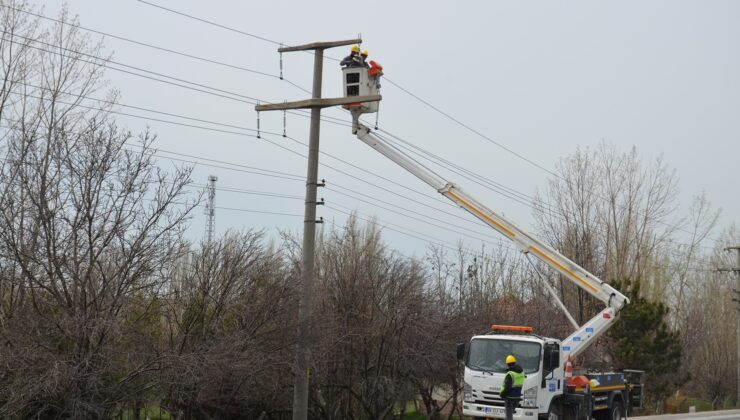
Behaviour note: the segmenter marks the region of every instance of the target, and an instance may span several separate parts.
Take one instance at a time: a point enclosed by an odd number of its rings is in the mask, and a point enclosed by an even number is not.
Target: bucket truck
[[[490,209],[457,185],[444,179],[374,133],[359,121],[360,114],[378,112],[378,102],[357,102],[345,106],[353,115],[353,133],[362,141],[513,242],[520,251],[539,260],[584,291],[604,303],[604,309],[581,326],[576,323],[547,281],[543,280],[550,293],[576,330],[563,340],[539,336],[528,327],[494,326],[492,333],[473,336],[467,346],[467,354],[463,343],[457,347],[458,358],[465,361],[462,413],[467,416],[487,418],[504,418],[504,402],[499,395],[499,389],[504,379],[507,367],[504,363],[507,354],[515,355],[526,374],[522,400],[514,415],[515,419],[601,418],[619,420],[625,416],[629,407],[641,405],[644,372],[628,371],[592,374],[570,377],[571,360],[580,354],[610,327],[615,323],[620,311],[630,302],[626,296],[501,215]],[[343,72],[344,80],[344,93],[345,97],[378,95],[379,85],[365,68],[344,68]]]

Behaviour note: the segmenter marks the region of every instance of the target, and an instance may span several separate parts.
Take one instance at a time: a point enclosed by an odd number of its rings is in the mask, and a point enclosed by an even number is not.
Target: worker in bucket
[[[361,60],[359,56],[360,50],[359,45],[352,45],[350,55],[345,57],[339,64],[343,67],[358,67],[362,66]]]
[[[361,66],[367,68],[371,67],[370,66],[367,60],[369,54],[368,50],[362,50],[361,54],[360,55]]]
[[[526,377],[521,366],[517,362],[516,358],[512,355],[508,355],[505,361],[508,367],[504,381],[500,389],[500,396],[505,400],[505,416],[506,420],[513,420],[513,415],[515,410],[522,398],[522,388]]]
[[[379,64],[372,60],[369,61],[369,65],[367,59],[369,54],[367,50],[363,50],[361,54],[361,62],[363,67],[368,68],[368,75],[378,89],[380,89],[380,78],[383,74],[383,67]]]

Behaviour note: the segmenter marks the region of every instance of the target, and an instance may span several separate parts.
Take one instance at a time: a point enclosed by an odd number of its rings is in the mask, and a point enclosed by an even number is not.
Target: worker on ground
[[[339,64],[343,67],[361,67],[361,61],[359,55],[360,49],[358,45],[353,45],[351,49],[350,55],[344,58]]]
[[[521,366],[517,364],[516,358],[512,355],[508,355],[505,361],[508,367],[504,381],[500,389],[500,396],[505,400],[505,416],[506,420],[513,420],[513,415],[515,410],[522,398],[522,388],[526,377]]]

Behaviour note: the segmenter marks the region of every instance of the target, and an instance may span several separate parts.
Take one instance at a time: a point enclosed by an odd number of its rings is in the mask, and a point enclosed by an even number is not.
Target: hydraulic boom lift
[[[592,375],[578,386],[566,381],[566,365],[570,365],[570,360],[580,354],[615,322],[621,309],[630,302],[627,297],[554,249],[523,230],[506,218],[490,209],[456,185],[444,179],[430,169],[418,163],[390,143],[377,136],[359,120],[360,114],[378,112],[378,102],[359,102],[345,106],[353,115],[353,133],[363,142],[411,173],[444,196],[513,242],[524,253],[536,257],[568,280],[605,304],[605,308],[580,327],[570,315],[547,282],[548,289],[575,328],[574,332],[562,341],[530,334],[487,334],[473,337],[470,342],[466,361],[463,406],[463,414],[480,417],[504,418],[503,402],[497,395],[505,373],[504,357],[508,354],[517,353],[527,376],[523,390],[524,397],[520,408],[516,410],[515,418],[533,418],[544,417],[552,419],[574,416],[578,418],[596,416],[617,420],[626,414],[625,408],[639,403],[641,399],[641,384],[630,384],[623,373]],[[379,83],[370,76],[366,68],[344,68],[343,72],[344,80],[345,97],[378,95]],[[464,358],[464,348],[458,350],[458,358]]]

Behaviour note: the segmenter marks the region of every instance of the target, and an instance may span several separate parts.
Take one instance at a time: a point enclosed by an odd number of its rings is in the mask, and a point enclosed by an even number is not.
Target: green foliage
[[[670,330],[666,321],[670,309],[661,302],[650,301],[640,295],[640,282],[626,279],[621,281],[615,281],[611,284],[630,298],[630,303],[621,311],[620,318],[606,335],[612,340],[611,354],[617,367],[623,369],[637,369],[647,371],[646,390],[653,399],[662,399],[684,380],[679,374],[682,351],[679,332]]]

